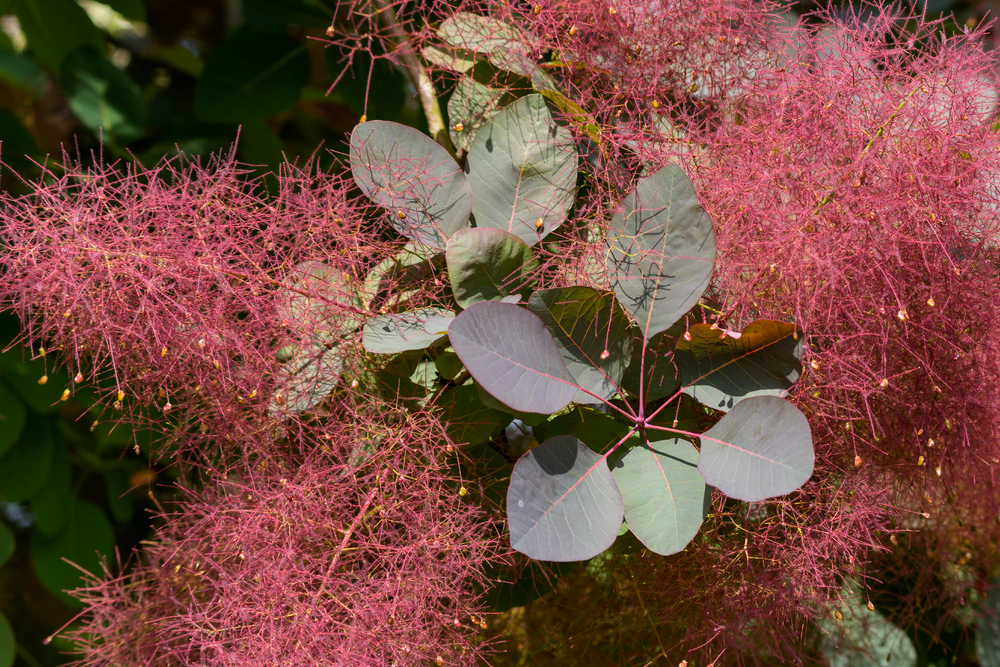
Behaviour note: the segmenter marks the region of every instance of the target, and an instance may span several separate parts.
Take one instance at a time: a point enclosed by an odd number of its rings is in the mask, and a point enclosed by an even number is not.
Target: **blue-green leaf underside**
[[[698,467],[706,482],[734,499],[755,502],[787,494],[801,487],[811,476],[814,465],[814,453],[810,428],[805,416],[792,404],[780,398],[765,396],[743,399],[714,426],[703,434]]]
[[[606,236],[608,269],[613,289],[622,306],[634,317],[647,340],[657,333],[666,330],[697,303],[708,284],[715,260],[715,242],[710,218],[700,205],[693,187],[684,172],[675,165],[668,165],[641,181],[633,192],[626,197],[612,217]]]
[[[564,408],[573,400],[578,388],[563,361],[558,346],[542,320],[538,316],[515,304],[489,301],[474,304],[460,314],[451,325],[449,333],[452,346],[475,380],[491,395],[512,409],[523,412],[552,413]]]
[[[676,345],[675,360],[680,371],[685,392],[703,404],[718,410],[727,411],[741,400],[756,396],[772,396],[783,397],[801,374],[801,349],[803,338],[797,334],[796,325],[770,320],[758,320],[748,325],[738,337],[705,324],[697,324],[688,329],[688,337],[679,338]]]
[[[351,136],[350,159],[353,177],[366,196],[388,211],[390,221],[395,229],[412,240],[437,249],[443,249],[450,236],[467,225],[473,205],[470,183],[459,166],[443,147],[416,129],[388,121],[367,121],[356,126]]]
[[[571,131],[555,122],[543,96],[534,94],[521,98],[498,113],[479,131],[469,151],[466,168],[474,199],[472,210],[476,226],[497,228],[512,233],[530,245],[536,244],[546,235],[562,225],[575,197],[577,172],[577,153]]]
[[[515,465],[507,496],[507,509],[512,547],[534,559],[560,562],[585,560],[605,551],[614,541],[622,522],[623,500],[612,475],[603,458],[573,436],[558,436],[527,452]]]
[[[671,555],[684,549],[696,535],[704,518],[707,485],[698,470],[698,452],[691,443],[680,439],[669,439],[634,447],[614,465],[613,474],[624,499],[624,517],[632,533],[650,550],[661,555]]]
[[[342,351],[337,346],[327,349],[323,344],[312,344],[297,350],[293,357],[282,365],[277,375],[277,396],[282,396],[280,404],[275,397],[270,407],[272,413],[296,413],[308,410],[320,403],[336,386],[340,378],[343,365]]]
[[[367,321],[363,328],[363,343],[366,350],[373,353],[390,354],[406,351],[424,349],[447,334],[455,319],[455,313],[449,310],[428,307],[400,313],[375,316]]]

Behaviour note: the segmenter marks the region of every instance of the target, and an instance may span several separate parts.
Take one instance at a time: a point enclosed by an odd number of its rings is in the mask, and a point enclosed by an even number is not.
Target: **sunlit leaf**
[[[507,496],[507,510],[512,547],[534,559],[565,562],[589,559],[609,548],[617,536],[623,517],[623,500],[606,462],[574,436],[560,436],[548,440],[519,459],[514,468]]]
[[[368,320],[363,327],[363,343],[366,350],[374,353],[389,354],[412,350],[422,350],[449,333],[450,327],[456,319],[453,311],[437,308],[422,308],[417,310],[376,316]]]
[[[412,240],[442,250],[450,236],[467,225],[473,205],[470,183],[458,165],[443,147],[416,129],[388,121],[367,121],[356,126],[351,137],[350,159],[353,177],[366,196],[387,210],[392,226]]]
[[[577,154],[574,140],[569,130],[555,122],[542,95],[528,95],[507,106],[489,121],[478,133],[469,151],[466,168],[473,195],[473,212],[476,226],[497,228],[514,234],[530,245],[538,243],[543,237],[562,225],[575,198],[577,173]]]
[[[627,196],[613,216],[607,230],[607,264],[613,288],[622,306],[634,317],[647,340],[670,327],[698,302],[710,279],[715,259],[715,241],[710,218],[701,207],[689,179],[678,166],[668,165],[639,182],[635,190]]]
[[[502,91],[490,88],[469,77],[462,77],[451,96],[447,105],[450,136],[454,145],[463,150],[468,151],[476,135],[483,125],[498,112],[500,108],[510,102],[509,95]]]
[[[449,335],[453,348],[474,378],[491,395],[513,409],[524,412],[552,413],[566,407],[576,395],[577,386],[562,360],[558,345],[540,318],[519,305],[489,301],[474,304],[460,314],[450,326]]]
[[[698,467],[707,483],[719,489],[732,498],[753,502],[787,494],[799,488],[811,477],[814,465],[814,453],[810,428],[805,416],[790,402],[774,397],[764,396],[742,400],[714,426],[702,435],[700,456]]]
[[[575,403],[595,403],[599,398],[608,399],[618,393],[618,387],[623,373],[630,360],[632,342],[628,335],[629,321],[610,293],[601,293],[589,287],[570,287],[545,290],[532,294],[527,307],[543,320],[559,344],[564,363],[581,389],[574,398]]]
[[[680,439],[669,439],[634,447],[617,462],[613,469],[613,475],[624,499],[624,517],[632,533],[652,552],[662,555],[671,555],[684,549],[696,535],[703,521],[708,491],[704,480],[698,470],[698,452],[691,443]]]
[[[756,396],[784,396],[801,374],[801,352],[803,337],[797,334],[797,328],[792,324],[768,320],[758,320],[751,323],[739,334],[723,331],[705,324],[698,324],[689,328],[686,335],[677,339],[675,358],[686,393],[707,406],[724,411],[728,410],[741,400]]]

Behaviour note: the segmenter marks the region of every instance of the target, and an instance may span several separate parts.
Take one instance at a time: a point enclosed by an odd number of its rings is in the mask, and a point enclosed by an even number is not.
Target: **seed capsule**
[[[326,29],[325,34],[329,37],[333,37],[335,34],[335,30],[333,26],[331,26]]]
[[[895,535],[891,535],[890,538],[890,542],[894,545],[898,545],[898,541]]]
[[[902,321],[906,321],[910,318],[905,308],[904,309],[900,309],[897,314],[898,319]]]
[[[125,396],[123,391],[122,390],[118,390],[117,395],[117,399],[118,403],[123,401]]]
[[[568,33],[570,36],[574,36],[577,32],[577,27],[574,25],[569,28]]]
[[[883,388],[887,387],[889,383],[888,379],[882,379],[879,384],[880,387]]]
[[[460,132],[464,131],[464,127],[463,123],[459,122],[460,123],[456,123],[453,127],[454,132]]]
[[[459,489],[459,496],[461,497],[465,497],[468,493],[467,489],[463,486]]]
[[[927,305],[931,307],[933,307],[936,305],[935,300],[931,296],[927,301]]]
[[[70,395],[70,391],[68,388],[63,390],[60,400],[62,401],[67,401]]]
[[[874,604],[870,601],[867,604],[867,606],[868,610],[874,612],[875,610]]]
[[[538,15],[540,14],[542,8],[541,6],[536,4],[533,8],[533,14],[537,16]],[[441,665],[441,662],[437,663]]]
[[[74,377],[73,381],[75,382],[73,383],[80,383],[84,380],[82,373],[78,372]]]
[[[602,360],[606,360],[609,358],[610,354],[609,350],[605,349],[600,355],[600,359]]]
[[[651,105],[654,109],[658,109],[660,106],[660,102],[659,104],[658,100],[654,99],[653,101],[652,99]]]
[[[686,331],[683,336],[685,340],[690,342],[692,339],[692,337],[689,331]]]
[[[862,465],[862,458],[858,455],[856,455],[854,459],[854,464],[855,468],[860,468]]]
[[[403,210],[399,210],[398,212],[397,210],[397,215],[400,219],[404,220],[408,218],[405,211]]]
[[[47,384],[48,380],[48,379],[47,375],[44,375],[39,378],[37,382],[39,385],[43,385]]]
[[[163,346],[160,353],[161,358],[165,357],[167,353],[167,349],[166,346]]]
[[[535,226],[536,230],[541,230],[544,224],[543,218],[539,217],[536,221]]]
[[[616,15],[617,13],[617,9],[613,6],[609,6],[607,12],[611,15]]]
[[[942,470],[941,466],[937,466],[935,469],[935,473],[939,478],[942,474]]]
[[[812,360],[810,363],[810,367],[814,370],[819,370],[820,366],[819,362],[816,360]]]
[[[924,464],[925,459],[924,458],[921,454],[918,458],[917,463],[918,466],[923,466]]]

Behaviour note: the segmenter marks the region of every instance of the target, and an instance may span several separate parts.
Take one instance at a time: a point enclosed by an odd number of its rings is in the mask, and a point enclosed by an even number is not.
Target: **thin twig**
[[[438,100],[437,94],[430,76],[413,47],[410,37],[403,28],[393,7],[385,0],[373,0],[383,22],[390,32],[392,45],[406,69],[417,91],[427,119],[429,132],[432,138],[455,157],[455,149],[451,141]]]

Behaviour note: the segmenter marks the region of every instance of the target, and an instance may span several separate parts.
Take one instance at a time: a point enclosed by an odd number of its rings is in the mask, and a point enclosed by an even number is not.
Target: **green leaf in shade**
[[[104,0],[103,2],[125,18],[138,22],[146,22],[147,19],[144,5],[142,0]]]
[[[26,411],[24,405],[18,397],[8,388],[6,384],[0,381],[0,456],[4,455],[14,444],[20,436],[24,428],[26,417]]]
[[[671,396],[681,388],[680,375],[674,360],[674,352],[676,341],[684,332],[685,326],[682,320],[664,332],[658,332],[646,342],[638,327],[632,327],[631,360],[623,375],[622,382],[623,388],[636,397],[640,396],[640,383],[643,387],[643,399],[648,402]]]
[[[696,535],[704,519],[705,499],[708,489],[698,469],[698,452],[691,443],[680,439],[669,439],[633,448],[616,463],[612,472],[624,500],[624,517],[632,533],[652,552],[666,556],[682,551]]]
[[[604,459],[575,437],[560,435],[525,453],[515,464],[507,496],[507,514],[513,548],[534,559],[560,562],[585,560],[603,552],[612,545],[622,524],[624,506],[622,496]]]
[[[44,485],[31,499],[30,507],[35,518],[36,528],[48,537],[55,537],[64,527],[72,501],[71,469],[66,443],[60,438],[55,441],[48,475]]]
[[[792,403],[776,397],[763,396],[742,400],[714,426],[702,435],[700,456],[698,467],[707,483],[719,489],[729,497],[750,502],[755,502],[787,494],[799,488],[811,477],[814,465],[814,453],[810,428],[806,418]]]
[[[284,0],[277,2],[270,0],[243,0],[242,9],[248,19],[266,22],[281,26],[292,24],[303,27],[318,28],[326,28],[330,26],[333,18],[331,10],[323,4],[314,0]],[[326,50],[338,51],[333,48]]]
[[[976,653],[981,667],[1000,667],[1000,578],[995,578],[989,583],[989,588],[976,624]]]
[[[209,55],[195,88],[194,102],[197,116],[205,121],[236,122],[265,118],[290,108],[299,98],[309,78],[311,68],[305,45],[289,38],[285,34],[244,25],[226,38],[214,52]]]
[[[69,54],[64,58],[61,70],[61,80],[68,104],[80,121],[91,130],[113,145],[122,146],[142,136],[145,108],[138,88],[128,75],[113,64],[104,56],[90,47],[84,47]]]
[[[337,346],[327,349],[323,344],[314,344],[299,349],[293,358],[282,365],[277,375],[276,392],[270,407],[272,414],[280,413],[292,414],[311,409],[330,394],[339,381],[343,365],[342,351]],[[278,395],[282,402],[278,404]]]
[[[579,390],[562,360],[558,345],[540,317],[514,304],[488,301],[473,304],[452,321],[449,334],[453,348],[474,378],[491,395],[509,407],[522,412],[552,413],[566,408]]]
[[[13,533],[6,524],[0,521],[0,568],[6,563],[14,553],[16,546],[16,541]]]
[[[447,104],[450,138],[457,148],[468,151],[479,130],[504,106],[511,102],[510,94],[489,87],[469,77],[461,77]]]
[[[491,64],[500,69],[519,74],[530,79],[535,87],[541,89],[557,88],[555,83],[547,73],[539,67],[526,45],[532,43],[533,37],[506,23],[484,16],[467,12],[458,12],[440,23],[438,35],[448,45],[457,48],[481,53],[487,56]]]
[[[63,390],[69,383],[69,379],[63,372],[47,372],[45,359],[39,358],[22,360],[22,348],[13,348],[7,352],[0,354],[0,370],[7,385],[15,391],[34,412],[41,414],[49,414],[58,408]],[[38,384],[43,377],[47,378],[45,384]]]
[[[31,543],[31,557],[34,568],[40,580],[47,588],[70,606],[77,608],[81,603],[61,591],[79,588],[84,584],[80,570],[62,559],[66,559],[96,576],[101,574],[100,558],[109,556],[115,544],[113,529],[104,513],[97,506],[85,501],[77,500],[71,505],[70,514],[63,531],[53,538],[45,537],[39,530],[33,533]]]
[[[258,173],[267,172],[277,174],[284,161],[284,143],[262,118],[243,122],[240,128],[238,146],[238,155],[240,160],[250,165],[259,167]]]
[[[539,92],[558,108],[597,146],[602,146],[602,131],[595,118],[588,113],[577,103],[555,89],[549,89]]]
[[[44,94],[48,78],[42,66],[34,59],[26,55],[12,51],[0,51],[0,79],[14,86],[22,87],[37,96]],[[9,136],[6,132],[2,135],[6,146]],[[33,138],[30,145],[34,146]]]
[[[686,393],[707,406],[726,412],[743,399],[758,396],[772,396],[783,397],[801,374],[801,360],[802,337],[798,335],[795,325],[769,320],[757,320],[746,327],[741,334],[736,335],[705,324],[698,324],[688,328],[687,335],[677,339],[675,358]]]
[[[533,94],[521,98],[498,113],[478,133],[469,151],[466,168],[473,195],[473,213],[476,226],[501,229],[516,235],[530,245],[538,243],[542,238],[562,225],[575,198],[577,174],[577,152],[571,132],[556,122],[542,95]]]
[[[0,498],[10,502],[22,502],[31,498],[40,491],[48,478],[54,447],[54,438],[47,420],[36,417],[30,417],[19,440],[0,460]]]
[[[387,209],[391,225],[411,240],[442,250],[450,236],[467,225],[473,205],[470,183],[458,165],[444,148],[416,129],[388,121],[369,121],[357,125],[352,133],[350,145],[350,160],[353,177],[361,189],[373,202]]]
[[[110,469],[102,472],[107,492],[108,506],[114,519],[120,523],[128,522],[135,512],[136,506],[130,493],[129,479],[125,471],[118,469]]]
[[[487,441],[495,429],[501,424],[501,413],[484,405],[475,387],[470,385],[462,385],[444,392],[438,400],[436,405],[442,410],[438,418],[445,425],[449,437],[455,442],[461,444],[476,445]]]
[[[16,657],[16,640],[11,626],[7,618],[0,612],[0,667],[13,667]]]
[[[707,286],[714,266],[715,244],[711,221],[700,205],[690,181],[678,166],[668,165],[648,177],[641,180],[633,193],[627,196],[613,216],[607,230],[607,264],[612,285],[620,303],[636,320],[646,340],[667,329],[696,304]]]
[[[601,293],[591,288],[580,286],[545,290],[532,294],[527,307],[543,320],[559,346],[565,366],[580,388],[573,400],[578,403],[594,403],[599,400],[590,394],[607,400],[618,393],[621,377],[631,358],[631,340],[628,335],[630,323],[610,293]]]
[[[497,612],[502,612],[518,607],[522,607],[540,598],[550,591],[561,578],[571,573],[576,566],[575,562],[553,563],[530,561],[526,566],[521,563],[505,568],[487,568],[487,580],[491,586],[486,590],[483,600],[490,609]]]
[[[439,308],[422,308],[413,311],[375,316],[367,321],[363,327],[363,343],[366,351],[382,354],[391,354],[411,350],[420,350],[429,346],[439,339],[448,334],[450,327],[455,320],[455,312]]]
[[[483,404],[487,407],[492,409],[504,415],[508,415],[515,419],[519,419],[527,425],[534,427],[545,423],[550,415],[540,413],[521,411],[516,410],[505,404],[485,390],[481,383],[475,383],[475,387]]]
[[[463,309],[479,301],[498,300],[518,293],[524,300],[529,297],[535,283],[534,276],[540,266],[531,248],[517,237],[502,230],[489,228],[473,228],[457,231],[447,245],[445,253],[449,275],[455,300]]]
[[[288,325],[292,330],[308,336],[314,341],[324,343],[337,341],[343,333],[356,329],[362,322],[356,312],[366,310],[361,297],[351,285],[349,276],[341,270],[313,260],[301,263],[292,269],[283,281],[287,288],[279,297],[277,305],[277,318],[281,321],[288,321]]]
[[[11,7],[27,39],[29,50],[42,62],[54,70],[58,70],[64,58],[70,53],[83,46],[90,46],[99,51],[105,48],[105,39],[79,4],[71,0],[13,0]]]
[[[876,611],[869,610],[859,587],[855,581],[848,581],[841,591],[839,605],[820,617],[818,624],[823,631],[819,648],[829,667],[916,667],[918,660],[917,650],[908,634]],[[979,661],[983,667],[988,667],[992,663]]]

